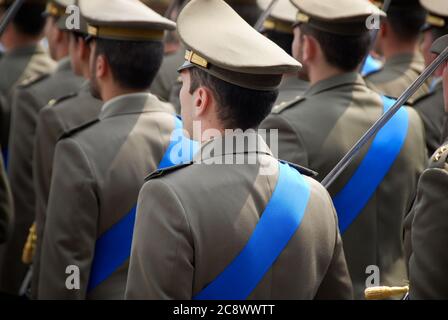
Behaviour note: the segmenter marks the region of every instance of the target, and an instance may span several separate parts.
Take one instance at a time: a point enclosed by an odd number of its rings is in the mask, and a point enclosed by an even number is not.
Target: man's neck
[[[125,95],[141,93],[145,93],[145,91],[143,90],[127,89],[121,88],[115,87],[117,88],[110,88],[102,91],[102,99],[105,103],[115,98]]]
[[[340,75],[344,74],[345,72],[337,68],[325,66],[323,67],[319,65],[315,65],[317,66],[311,67],[309,68],[309,72],[310,86],[312,86],[321,81]]]
[[[90,75],[89,64],[88,62],[84,63],[83,63],[81,67],[81,75],[86,79],[90,79]]]
[[[60,61],[68,57],[69,55],[68,46],[63,46],[56,48],[54,51],[54,56],[52,57],[54,60],[59,62]]]
[[[39,43],[39,39],[26,37],[18,37],[9,43],[5,43],[4,45],[6,52],[14,51],[15,50],[28,47],[35,46]]]
[[[418,49],[418,44],[414,43],[415,42],[409,43],[400,43],[394,42],[392,43],[386,44],[383,48],[383,55],[387,62],[387,60],[399,55],[406,54],[414,54]]]

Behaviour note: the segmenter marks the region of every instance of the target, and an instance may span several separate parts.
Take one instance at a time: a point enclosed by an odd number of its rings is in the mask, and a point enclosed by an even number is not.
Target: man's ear
[[[101,54],[96,57],[96,77],[100,79],[102,79],[106,77],[109,73],[109,66],[106,57],[102,54]]]
[[[77,44],[78,48],[78,52],[82,61],[88,61],[91,51],[90,46],[86,41],[79,39]]]
[[[319,45],[316,39],[308,35],[304,35],[303,38],[303,44],[302,42],[303,48],[303,62],[306,62],[315,60],[317,54],[319,49]]]
[[[203,115],[207,112],[208,112],[214,100],[212,92],[207,88],[205,87],[200,87],[194,92],[193,97],[193,105],[195,109],[195,112],[197,117]]]
[[[387,36],[388,36],[389,32],[390,25],[389,24],[387,21],[381,21],[381,25],[379,30],[378,33],[378,37],[381,39]]]

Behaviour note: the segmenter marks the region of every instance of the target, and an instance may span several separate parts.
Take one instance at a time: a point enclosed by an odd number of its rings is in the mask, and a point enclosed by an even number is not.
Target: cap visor
[[[433,44],[430,51],[436,54],[441,54],[448,46],[448,34],[437,39]]]
[[[423,26],[422,25],[421,32],[425,32],[430,30],[434,27],[433,26],[427,23],[426,22]]]
[[[184,70],[191,68],[195,66],[194,64],[188,61],[185,61],[183,65],[178,68],[177,72],[179,73],[183,71]]]

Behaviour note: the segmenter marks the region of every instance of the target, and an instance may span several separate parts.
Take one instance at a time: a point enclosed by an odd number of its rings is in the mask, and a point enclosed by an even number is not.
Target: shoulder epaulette
[[[305,100],[306,98],[303,96],[299,96],[294,99],[288,102],[283,102],[273,107],[272,113],[277,114],[278,114],[291,107]]]
[[[26,88],[31,86],[51,76],[49,75],[51,74],[42,74],[44,75],[34,76],[30,77],[22,81],[19,85],[20,88]]]
[[[448,162],[448,144],[446,144],[438,149],[435,153],[431,159],[431,163],[430,167],[433,168],[445,168],[445,167]]]
[[[191,162],[187,162],[177,165],[161,169],[159,169],[153,172],[148,176],[145,179],[145,181],[148,181],[154,179],[159,178],[166,175],[174,172],[180,169],[193,165],[194,162],[192,160]]]
[[[60,136],[59,140],[61,140],[69,137],[72,136],[77,133],[84,130],[100,121],[99,119],[94,119],[96,120],[92,120],[80,125],[65,132]]]
[[[287,164],[295,169],[305,176],[314,177],[318,176],[318,173],[312,170],[290,162],[281,160],[281,162]]]
[[[50,100],[48,103],[49,106],[55,106],[66,100],[76,97],[79,94],[75,92],[74,92],[59,98]]]

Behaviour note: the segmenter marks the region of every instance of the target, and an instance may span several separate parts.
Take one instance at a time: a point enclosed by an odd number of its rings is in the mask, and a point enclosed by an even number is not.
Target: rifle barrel
[[[9,8],[0,24],[0,36],[3,34],[9,24],[14,18],[16,15],[18,11],[22,6],[25,1],[26,0],[16,0]]]
[[[266,9],[261,15],[259,19],[257,21],[254,27],[257,31],[261,32],[263,28],[264,23],[268,17],[271,13],[275,6],[279,0],[272,0],[268,7]]]

